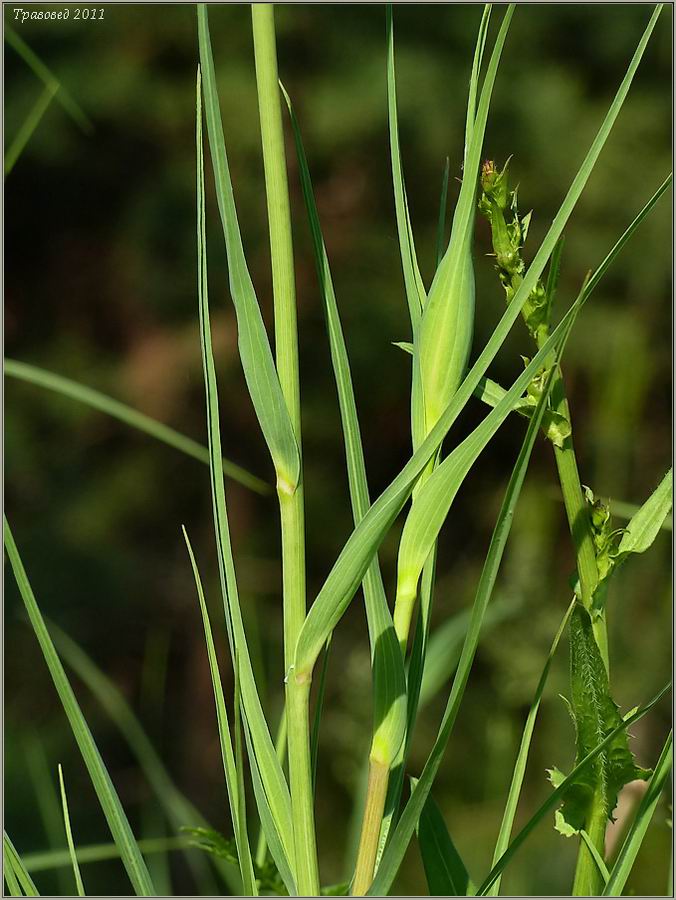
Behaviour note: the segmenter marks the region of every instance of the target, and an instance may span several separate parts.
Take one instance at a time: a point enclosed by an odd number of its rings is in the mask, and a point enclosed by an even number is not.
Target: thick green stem
[[[366,801],[352,891],[352,896],[364,896],[368,890],[373,880],[375,865],[380,833],[380,828],[386,800],[389,776],[389,766],[370,758]]]
[[[280,383],[300,452],[301,442],[299,372],[295,284],[291,222],[275,40],[274,7],[270,4],[253,4],[252,11],[254,46],[270,237],[274,307],[276,363]],[[306,616],[304,513],[302,474],[297,485],[279,484],[278,491],[281,519],[283,575],[284,645],[287,680],[286,697],[289,737],[289,775],[294,824],[295,859],[297,887],[301,895],[318,895],[319,887],[310,756],[309,703],[310,675],[301,679],[288,672],[294,657],[297,639]]]
[[[598,897],[603,893],[604,881],[597,862],[581,837],[572,894],[574,896]],[[586,830],[592,844],[604,859],[606,824],[607,826],[607,815],[603,799],[598,790],[586,826]]]
[[[554,450],[563,500],[576,553],[576,559],[582,602],[587,610],[591,613],[593,596],[598,580],[598,570],[591,528],[589,509],[583,493],[571,434],[564,442],[562,447],[555,446]],[[553,408],[570,422],[571,418],[562,375],[559,368],[552,390]],[[609,672],[609,661],[605,615],[592,615],[594,634],[607,672]]]

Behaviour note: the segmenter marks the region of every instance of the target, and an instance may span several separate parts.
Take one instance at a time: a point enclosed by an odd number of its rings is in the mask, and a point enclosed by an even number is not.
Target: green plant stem
[[[364,896],[371,885],[373,878],[380,833],[380,828],[386,800],[390,767],[370,758],[366,801],[352,891],[352,896]]]
[[[604,886],[604,880],[598,864],[584,840],[580,838],[580,843],[573,886],[572,895],[592,897],[600,896],[603,892]],[[602,859],[604,858],[607,812],[601,790],[597,789],[592,804],[592,810],[586,823],[586,830],[591,843],[598,851]]]
[[[275,39],[274,8],[272,4],[252,4],[254,47],[270,238],[274,307],[277,371],[300,453],[301,437],[297,323],[291,222]],[[304,507],[301,465],[298,484],[278,484],[281,520],[282,545],[285,667],[287,671],[286,697],[288,720],[289,777],[293,817],[297,887],[301,895],[318,895],[319,887],[311,767],[309,709],[310,673],[290,673],[297,640],[306,615],[305,573]]]

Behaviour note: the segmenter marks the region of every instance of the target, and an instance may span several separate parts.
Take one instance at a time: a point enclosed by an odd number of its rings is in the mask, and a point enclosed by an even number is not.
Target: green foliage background
[[[106,6],[103,21],[17,22],[9,5],[4,16],[72,93],[95,124],[87,136],[53,102],[5,186],[5,353],[96,386],[203,441],[205,430],[196,298],[194,160],[195,7],[188,5]],[[217,588],[207,469],[74,403],[8,379],[5,398],[6,508],[42,610],[88,650],[139,711],[179,784],[214,823],[229,832],[210,682],[197,601],[179,525],[186,523],[215,609]],[[280,71],[301,122],[351,358],[373,495],[388,483],[409,455],[409,359],[390,343],[409,338],[394,219],[386,122],[384,6],[294,5],[277,8]],[[508,611],[482,642],[456,730],[434,792],[460,852],[477,877],[487,870],[525,714],[553,634],[569,598],[573,557],[550,449],[540,440],[523,493],[498,589]],[[641,503],[658,483],[670,460],[671,215],[666,198],[642,226],[582,314],[566,353],[565,367],[582,477],[600,495]],[[525,259],[530,259],[604,114],[649,14],[649,6],[529,5],[517,9],[498,78],[484,152],[501,163],[511,153],[523,211],[535,209]],[[445,155],[459,177],[466,88],[480,7],[401,5],[395,11],[400,128],[407,185],[423,274],[431,278],[439,190]],[[671,10],[666,8],[613,134],[567,229],[559,301],[563,307],[670,169]],[[10,578],[5,610],[6,824],[20,853],[48,846],[26,760],[31,742],[42,741],[55,785],[57,761],[63,763],[76,844],[109,839],[90,786]],[[310,596],[318,588],[351,529],[338,409],[293,150],[288,141],[298,282]],[[320,749],[317,808],[323,882],[340,881],[351,858],[350,821],[369,741],[369,657],[363,608],[355,601],[334,639]],[[230,161],[247,256],[264,311],[271,322],[271,284],[249,8],[238,4],[211,8],[211,26]],[[664,533],[647,556],[632,560],[611,587],[609,614],[613,692],[623,710],[652,696],[671,672],[669,539]],[[471,603],[492,526],[525,426],[517,419],[506,424],[459,496],[440,543],[435,621],[439,624]],[[242,593],[273,718],[283,695],[277,504],[230,483],[231,524]],[[242,377],[214,195],[210,195],[210,262],[212,314],[227,455],[270,480],[271,469]],[[571,721],[556,692],[568,690],[566,648],[555,663],[536,734],[524,792],[523,816],[547,793],[546,766],[570,767],[575,752]],[[137,832],[154,836],[167,827],[151,815],[154,802],[119,736],[81,687],[77,692]],[[576,847],[541,826],[504,877],[507,893],[567,893]],[[477,315],[475,347],[490,333],[505,301],[491,264],[489,226],[478,216],[476,231]],[[640,894],[666,892],[667,812],[660,806],[628,886]],[[40,84],[11,48],[5,47],[5,132],[9,141],[41,91]],[[666,707],[636,725],[634,747],[643,766],[655,763],[669,719]],[[531,347],[518,324],[490,374],[510,383]],[[84,868],[89,893],[126,891],[122,866],[107,863]],[[432,701],[421,718],[412,764],[423,763],[436,732],[442,704]],[[402,893],[424,891],[423,869],[413,846],[399,882]],[[388,538],[381,556],[388,589],[393,582],[397,533]],[[192,891],[190,876],[179,859],[172,860],[175,892]],[[478,400],[453,432],[458,437],[483,415]],[[58,884],[43,874],[45,892]]]

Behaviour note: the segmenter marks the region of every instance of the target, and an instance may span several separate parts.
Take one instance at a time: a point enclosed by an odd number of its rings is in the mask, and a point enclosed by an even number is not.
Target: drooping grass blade
[[[155,892],[150,876],[107,770],[71,687],[46,626],[31,587],[8,523],[5,516],[4,523],[4,542],[13,572],[28,615],[53,681],[93,784],[114,839],[120,850],[121,859],[138,896],[153,896]]]
[[[39,872],[68,867],[72,864],[69,849],[59,850],[41,851],[25,854],[23,858],[26,869],[30,872]],[[173,837],[150,838],[137,841],[139,848],[144,856],[160,853],[182,851],[187,851],[191,847],[190,839],[185,836]],[[119,848],[113,843],[80,846],[76,848],[75,855],[80,865],[92,864],[121,858]]]
[[[610,872],[603,894],[605,896],[621,896],[634,863],[639,851],[672,767],[673,759],[673,733],[670,732],[666,741],[642,799],[631,827],[618,856]]]
[[[209,465],[209,455],[208,448],[168,426],[152,418],[113,398],[73,380],[33,365],[16,360],[4,358],[4,374],[41,387],[74,400],[106,414],[156,439],[205,464]],[[230,460],[222,459],[223,473],[259,494],[270,493],[270,486]]]
[[[84,888],[79,866],[77,859],[72,833],[63,773],[61,764],[58,764],[58,770],[64,823],[68,847],[70,856],[76,885],[77,893],[79,897],[85,896]]]

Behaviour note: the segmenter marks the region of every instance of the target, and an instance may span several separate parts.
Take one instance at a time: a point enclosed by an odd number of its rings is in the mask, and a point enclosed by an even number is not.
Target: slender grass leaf
[[[49,622],[49,629],[56,647],[67,666],[73,669],[121,733],[172,827],[177,832],[185,825],[209,827],[209,823],[176,785],[138,718],[123,695],[114,683],[95,663],[77,643],[53,622]],[[199,884],[213,891],[217,890],[205,860],[198,854],[191,852],[186,856]],[[231,865],[218,863],[218,868],[232,891],[241,888],[240,876]],[[144,840],[138,840],[139,846],[144,846]]]
[[[79,866],[77,859],[72,833],[69,813],[66,793],[61,764],[59,764],[58,769],[64,824],[69,852],[71,860],[76,886],[78,896],[85,896],[84,888]]]
[[[89,118],[72,96],[64,87],[59,80],[12,27],[5,21],[4,28],[4,34],[7,41],[38,78],[47,88],[54,89],[56,99],[64,110],[84,133],[88,134],[93,131],[93,126]]]
[[[243,708],[249,731],[257,768],[276,831],[273,840],[281,841],[286,859],[293,859],[293,833],[289,790],[269,732],[257,689],[242,617],[229,530],[224,482],[220,472],[221,442],[218,394],[209,318],[202,134],[201,73],[198,68],[197,85],[197,202],[198,216],[197,239],[199,272],[198,285],[200,333],[205,383],[213,513],[221,590],[232,659],[237,658]],[[204,10],[199,9],[204,14],[200,20],[203,39],[206,23]],[[263,824],[267,820],[258,804]],[[271,834],[267,834],[268,840],[272,849]],[[249,753],[253,774],[253,761]]]
[[[58,794],[41,737],[31,733],[24,745],[24,753],[38,807],[50,849],[59,850],[64,848],[62,812]],[[72,889],[72,881],[68,872],[58,871],[58,885],[62,894],[68,894]]]
[[[493,866],[508,848],[521,792],[536,719],[552,662],[562,635],[573,609],[574,600],[566,612],[555,636],[537,686],[535,694],[525,723],[508,793],[507,799],[493,856]],[[501,879],[499,876],[488,891],[487,896],[499,896]]]
[[[154,896],[154,889],[148,871],[107,770],[71,687],[46,626],[32,590],[6,517],[4,521],[4,538],[5,546],[16,581],[32,626],[79,748],[116,844],[120,846],[120,856],[138,896]]]
[[[278,490],[292,495],[300,479],[300,454],[283,394],[256,296],[246,263],[237,217],[226,152],[208,24],[206,4],[198,4],[198,24],[200,57],[204,83],[204,98],[207,128],[219,208],[221,216],[228,260],[230,289],[237,317],[239,352],[249,392],[277,474]]]
[[[540,806],[536,812],[513,839],[508,848],[495,865],[477,892],[477,896],[486,896],[489,889],[497,877],[501,874],[532,831],[562,798],[569,786],[608,746],[617,736],[643,717],[655,706],[671,687],[670,681],[651,701],[618,724],[573,770],[559,785]]]
[[[26,854],[23,859],[28,872],[38,872],[67,867],[71,865],[70,851],[66,849]],[[113,843],[107,843],[77,847],[75,852],[79,865],[92,864],[121,858],[119,848]],[[181,851],[189,849],[191,843],[187,837],[163,837],[138,840],[138,846],[144,856],[171,851]]]
[[[201,580],[194,554],[185,527],[183,533],[189,555],[199,600],[216,709],[222,760],[234,832],[243,890],[245,896],[257,896],[257,892],[252,860],[246,829],[246,822],[241,820],[242,810],[241,792],[244,784],[240,782],[241,773],[238,769],[233,751],[227,712],[213,636]]]
[[[630,830],[623,844],[619,854],[610,872],[604,891],[605,896],[621,896],[627,880],[639,851],[672,767],[673,761],[673,735],[670,731],[644,795],[643,796]]]
[[[453,842],[439,808],[431,795],[427,799],[421,813],[417,828],[417,837],[426,877],[430,896],[467,896],[472,894],[474,888],[466,867]]]
[[[44,88],[23,122],[6,151],[4,159],[4,174],[6,178],[11,172],[50,105],[53,98],[58,89],[58,84],[52,83]]]
[[[130,407],[98,391],[45,369],[12,359],[4,358],[4,374],[41,387],[67,397],[104,413],[168,445],[205,464],[209,465],[209,455],[208,448],[190,438]],[[269,493],[270,487],[263,481],[229,460],[222,459],[222,469],[225,475],[260,494]]]
[[[6,831],[3,830],[3,848],[4,874],[7,879],[8,885],[14,896],[29,896],[36,897],[40,895],[26,868],[24,863],[15,848]]]

